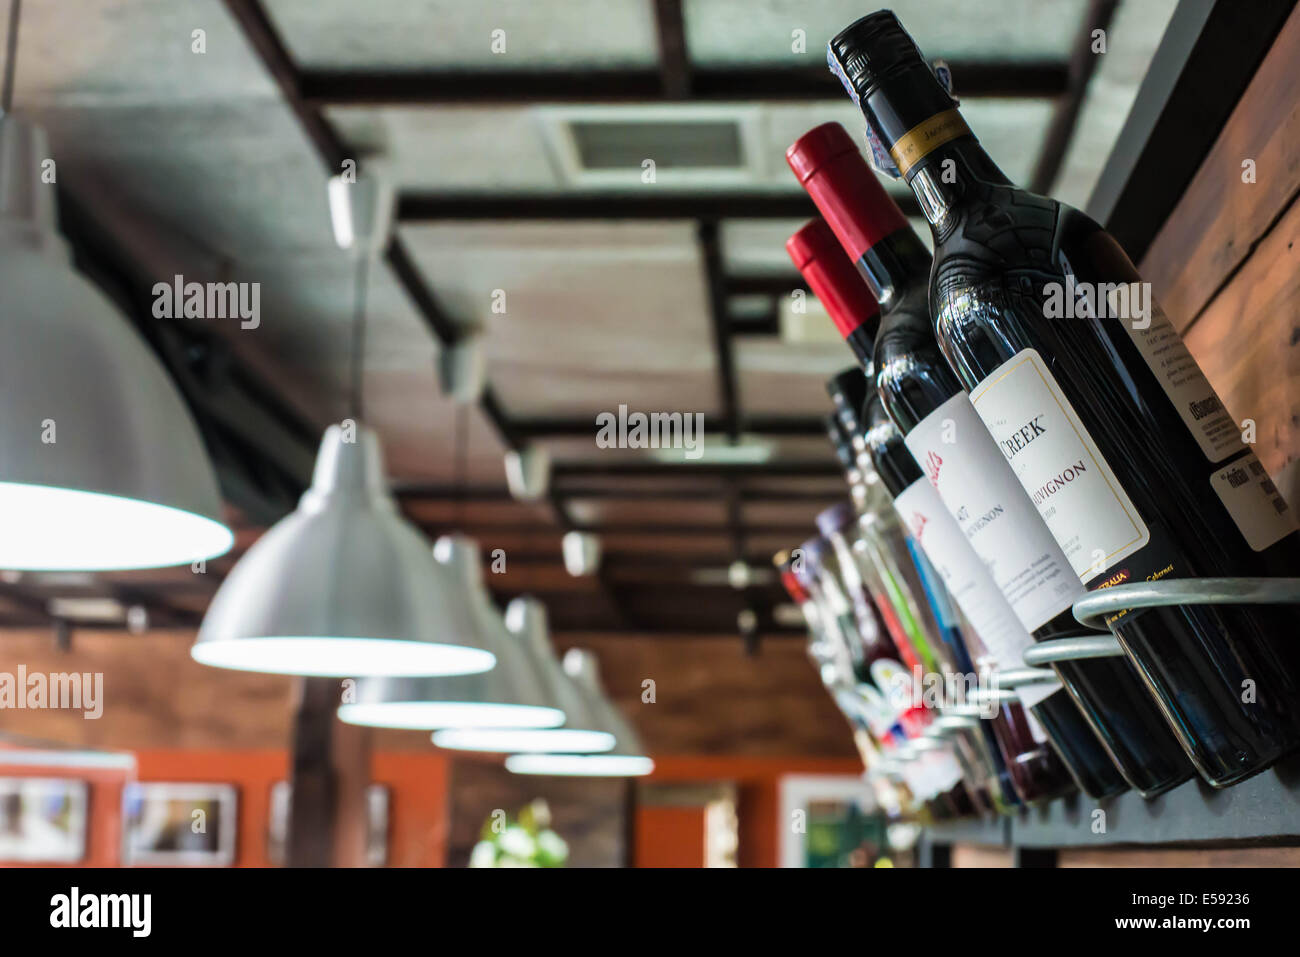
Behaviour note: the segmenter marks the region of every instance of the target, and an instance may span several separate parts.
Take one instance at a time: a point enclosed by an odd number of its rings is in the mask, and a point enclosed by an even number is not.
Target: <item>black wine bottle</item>
[[[1026,713],[1020,700],[1009,699],[996,702],[993,708],[980,708],[979,726],[1003,788],[1024,803],[1039,803],[1072,790],[1070,775],[1048,742],[1040,724]],[[909,536],[904,536],[901,546],[895,549],[911,559],[917,589],[927,601],[933,628],[960,676],[977,676],[980,670],[975,662],[985,660],[989,654],[968,623],[963,621],[939,575]],[[826,386],[845,416],[833,415],[829,434],[855,488],[864,488],[863,498],[892,511],[892,495],[875,471],[864,443],[860,442],[864,463],[860,463],[847,436],[849,432],[861,436],[864,432],[855,408],[865,404],[867,393],[866,378],[861,369],[851,369],[833,378]],[[882,520],[883,512],[871,515],[872,526]],[[848,383],[856,383],[856,388],[844,388]],[[816,283],[810,283],[821,296]],[[872,482],[871,490],[863,487]]]
[[[1067,205],[1014,187],[983,150],[949,96],[893,14],[883,10],[855,22],[831,41],[829,59],[920,202],[935,239],[929,303],[938,344],[970,393],[972,404],[1079,577],[1089,589],[1167,578],[1295,573],[1300,566],[1300,540],[1292,515],[1181,340],[1114,239],[1089,217]],[[1298,615],[1284,608],[1188,606],[1117,612],[1108,622],[1155,696],[1174,733],[1206,781],[1222,787],[1257,773],[1300,744],[1300,657],[1295,640]]]
[[[1084,592],[1065,557],[979,419],[935,343],[928,316],[929,254],[841,126],[826,124],[807,133],[787,153],[790,163],[840,240],[834,252],[853,258],[859,276],[882,305],[874,356],[876,387],[886,410],[927,479],[907,496],[936,495],[966,542],[1011,609],[1020,627],[1015,641],[999,656],[1017,661],[1031,634],[1039,641],[1082,633],[1069,608]],[[1057,667],[1058,675],[1127,781],[1144,796],[1151,797],[1186,780],[1192,772],[1131,665],[1123,659],[1096,659]],[[956,554],[943,554],[935,563],[956,564]],[[966,582],[981,576],[978,568],[961,574]],[[1004,638],[994,635],[985,640],[993,646]]]
[[[905,524],[913,531],[914,557],[924,576],[942,580],[938,588],[960,608],[969,631],[989,636],[985,646],[1002,651],[991,655],[1005,668],[1019,668],[1021,654],[1032,640],[931,486],[903,442],[902,435],[885,416],[877,396],[870,403],[866,368],[845,371],[828,383],[843,428],[855,437],[856,448],[867,460],[860,468],[877,476]],[[1080,789],[1096,799],[1126,790],[1127,784],[1099,739],[1068,697],[1055,686],[1030,690],[1026,703]],[[819,227],[806,226],[788,247],[818,298],[826,305],[842,334],[857,328],[853,315],[875,300],[825,224]],[[873,349],[848,341],[863,367],[871,368]],[[901,216],[894,227],[911,231]],[[876,414],[870,423],[863,417],[869,408]]]

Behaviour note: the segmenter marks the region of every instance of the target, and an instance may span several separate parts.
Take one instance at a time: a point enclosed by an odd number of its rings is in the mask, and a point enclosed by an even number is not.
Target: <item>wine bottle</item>
[[[846,502],[819,512],[815,522],[834,555],[839,578],[848,593],[870,596],[902,661],[907,662],[911,673],[902,673],[895,662],[887,660],[871,668],[878,685],[898,696],[902,703],[923,703],[928,707],[942,707],[936,699],[932,705],[925,701],[925,681],[936,682],[938,687],[946,687],[945,680],[971,673],[972,669],[963,669],[939,638],[937,625],[927,607],[915,568],[906,558],[905,533],[893,512],[871,510],[862,516]],[[952,732],[959,759],[971,784],[988,797],[990,806],[1000,812],[1020,802],[992,735],[976,723]]]
[[[882,10],[855,22],[830,42],[829,60],[917,197],[935,239],[929,303],[938,344],[967,389],[977,413],[1079,577],[1089,589],[1183,577],[1296,573],[1300,566],[1300,539],[1293,516],[1165,315],[1115,240],[1088,216],[1062,203],[1016,188],[990,159],[894,14]],[[1294,638],[1300,616],[1288,608],[1184,606],[1119,611],[1108,620],[1203,779],[1221,788],[1258,772],[1300,744],[1300,653]]]
[[[941,445],[943,466],[930,472],[942,482],[914,483],[923,474],[915,460],[918,444],[899,463],[875,454],[877,471],[895,496],[909,489],[906,520],[927,522],[931,535],[953,542],[938,555],[926,551],[934,565],[960,582],[949,589],[1003,669],[1019,667],[1023,652],[1033,641],[1080,633],[1068,608],[1083,589],[1068,572],[1068,564],[978,420],[971,421],[968,400],[937,349],[927,319],[928,253],[839,124],[825,124],[804,135],[788,152],[790,163],[840,240],[816,247],[825,263],[818,283],[863,284],[883,303],[874,350],[876,388],[911,439],[949,436],[954,441]],[[1117,658],[1058,665],[1058,675],[1126,781],[1145,796],[1153,796],[1186,780],[1191,771],[1129,663]],[[1088,757],[1079,742],[1088,739],[1076,733],[1054,741],[1067,764]],[[1075,765],[1070,768],[1082,788],[1092,795],[1107,777],[1102,770]],[[1048,727],[1079,722],[1076,716],[1053,702],[1060,715],[1039,720]],[[995,513],[1003,527],[994,529],[977,517]],[[1032,707],[1045,689],[1025,689]],[[832,304],[850,301],[842,294],[831,299]],[[964,599],[977,604],[972,612],[963,607]],[[846,253],[855,254],[856,271],[849,263]],[[870,223],[888,224],[871,232]],[[1002,602],[984,592],[1000,592]]]
[[[808,632],[808,656],[816,668],[825,688],[851,725],[855,743],[866,770],[866,778],[871,785],[877,802],[891,819],[905,813],[916,813],[925,805],[911,791],[902,763],[887,759],[874,732],[879,720],[870,712],[868,702],[855,692],[849,679],[851,668],[843,656],[843,648],[828,635],[821,622],[816,605],[793,571],[791,558],[788,552],[780,552],[773,559],[783,586],[804,617]]]
[[[894,575],[916,605],[914,618],[930,644],[945,647],[944,676],[956,678],[968,686],[978,674],[972,655],[979,659],[983,652],[968,626],[965,632],[939,578],[904,530],[892,506],[892,497],[882,486],[867,457],[860,465],[847,435],[863,433],[852,409],[866,401],[866,379],[860,369],[851,369],[831,379],[826,386],[845,416],[833,415],[828,430],[862,510],[856,538],[851,543],[845,530],[843,550],[895,570]],[[1008,700],[997,704],[990,718],[987,708],[976,708],[983,748],[1002,789],[1002,803],[1036,803],[1071,790],[1068,773],[1018,701]],[[825,512],[817,519],[824,534],[836,541],[827,528],[840,522],[823,523]]]
[[[829,645],[838,651],[843,680],[851,681],[855,695],[863,703],[865,715],[873,722],[873,732],[887,755],[905,761],[903,766],[910,788],[939,816],[957,816],[990,810],[980,789],[973,783],[978,777],[966,756],[956,747],[912,754],[911,743],[925,736],[930,719],[923,708],[901,703],[876,678],[895,664],[898,652],[884,633],[859,635],[835,572],[834,558],[824,541],[814,538],[797,548],[790,566],[798,582],[817,607],[817,615]]]
[[[902,515],[911,523],[918,546],[940,577],[978,636],[987,635],[992,659],[1000,664],[1008,658],[1007,648],[1027,646],[1032,639],[1023,639],[1015,614],[972,549],[905,446],[902,435],[887,415],[877,394],[867,404],[867,443],[871,454]],[[1096,728],[1110,735],[1109,716],[1103,718],[1076,707],[1081,697],[1072,691],[1077,679],[1068,666],[1057,666],[1058,675],[1072,693],[1068,696],[1051,687],[1028,687],[1021,695],[1082,792],[1098,800],[1125,791],[1131,783],[1121,774],[1111,749],[1103,746],[1105,740]]]

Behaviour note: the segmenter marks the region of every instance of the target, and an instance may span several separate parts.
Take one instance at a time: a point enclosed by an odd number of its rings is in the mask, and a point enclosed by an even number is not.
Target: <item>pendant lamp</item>
[[[566,716],[564,726],[546,729],[518,727],[503,728],[483,727],[447,728],[434,732],[433,744],[446,749],[505,753],[536,752],[587,753],[610,751],[616,744],[615,735],[601,726],[601,719],[588,703],[587,698],[563,671],[549,640],[545,606],[533,597],[521,597],[513,600],[508,607],[505,618],[506,627],[522,642],[546,688],[548,699],[557,703]]]
[[[506,758],[505,767],[513,773],[537,775],[609,777],[641,776],[651,773],[655,764],[646,754],[639,737],[631,726],[608,700],[600,687],[597,660],[591,651],[576,648],[568,650],[563,660],[564,671],[575,683],[597,715],[602,727],[615,735],[617,743],[611,752],[600,754],[563,754],[535,753],[515,754]]]
[[[0,383],[4,390],[0,419],[0,568],[19,570],[111,570],[169,566],[210,559],[230,550],[234,536],[222,521],[217,481],[194,421],[164,369],[142,339],[110,302],[72,268],[64,241],[56,231],[55,186],[41,181],[42,166],[50,155],[43,131],[9,113],[0,114]]]
[[[352,422],[327,428],[316,461],[312,483],[296,509],[264,534],[234,566],[214,597],[192,649],[193,659],[208,665],[250,671],[311,676],[422,675],[470,674],[491,669],[496,659],[465,604],[462,585],[434,560],[422,535],[401,517],[384,479],[380,444],[374,431]]]
[[[461,536],[443,536],[434,545],[434,557],[449,572],[469,610],[482,644],[497,654],[497,667],[485,674],[432,678],[369,678],[357,682],[356,701],[343,704],[338,710],[339,719],[351,724],[391,728],[429,730],[440,728],[553,728],[565,722],[566,712],[550,683],[541,662],[537,661],[522,636],[507,630],[484,585],[479,549],[471,540]]]

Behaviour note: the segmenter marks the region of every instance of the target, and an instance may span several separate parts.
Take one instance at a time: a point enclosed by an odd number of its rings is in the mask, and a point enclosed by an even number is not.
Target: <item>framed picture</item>
[[[388,860],[388,834],[390,794],[387,785],[373,784],[366,788],[367,823],[366,866],[384,867]],[[268,819],[267,856],[271,864],[283,865],[286,859],[289,808],[292,789],[288,781],[275,782],[271,789]]]
[[[848,775],[790,775],[782,778],[780,784],[780,862],[782,867],[871,867],[887,848],[883,821],[878,814],[870,787],[861,777]]]
[[[87,831],[88,785],[84,781],[64,779],[28,778],[0,778],[0,862],[76,863],[84,858]]]
[[[233,785],[198,783],[148,783],[128,784],[123,793],[124,840],[124,863],[132,865],[231,866],[235,857],[237,790]]]

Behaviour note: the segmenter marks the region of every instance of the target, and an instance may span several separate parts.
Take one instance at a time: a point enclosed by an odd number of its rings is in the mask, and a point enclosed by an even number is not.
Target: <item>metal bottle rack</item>
[[[1216,791],[1196,778],[1149,801],[1131,791],[1099,802],[1080,794],[1024,809],[1003,818],[952,822],[927,829],[926,840],[935,845],[966,843],[1009,848],[1018,851],[1075,847],[1094,848],[1110,845],[1148,845],[1241,842],[1300,843],[1300,755],[1292,755],[1272,768],[1227,789]],[[1093,591],[1073,604],[1073,616],[1085,627],[1101,628],[1106,616],[1121,610],[1189,605],[1300,604],[1300,578],[1202,578],[1134,583]],[[1062,661],[1122,656],[1126,653],[1112,634],[1043,641],[1024,652],[1025,669],[1000,674],[1000,687],[1010,688],[1054,678],[1050,665]],[[1105,830],[1096,830],[1097,810],[1105,811]]]

